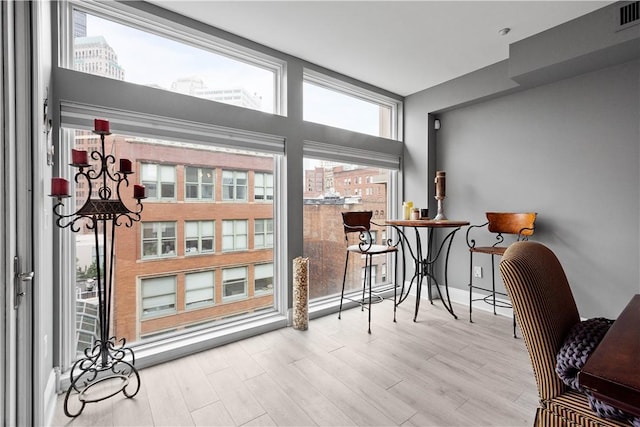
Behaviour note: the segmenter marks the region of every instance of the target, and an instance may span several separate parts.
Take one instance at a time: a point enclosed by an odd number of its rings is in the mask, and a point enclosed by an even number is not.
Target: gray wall
[[[535,211],[539,213],[534,239],[546,243],[556,254],[564,266],[582,317],[606,316],[616,317],[632,295],[640,292],[640,190],[640,24],[618,32],[613,20],[618,4],[613,4],[591,14],[511,45],[509,59],[405,98],[405,145],[404,198],[434,207],[433,180],[436,170],[447,171],[447,195],[445,211],[449,219],[469,220],[473,224],[483,224],[485,211]],[[450,286],[466,292],[469,279],[469,257],[463,228],[454,241],[449,266]],[[477,256],[473,264],[484,267],[485,275],[477,284],[490,286],[490,258]],[[427,124],[436,117],[441,121],[441,129],[435,133]],[[596,31],[600,37],[586,37]]]
[[[640,62],[631,62],[441,114],[442,129],[437,133],[436,160],[437,167],[447,172],[447,214],[450,219],[467,219],[474,223],[484,223],[484,211],[535,211],[539,213],[535,238],[553,249],[564,267],[583,317],[605,316],[616,317],[632,295],[640,291],[639,262],[639,182],[640,178],[639,93]],[[455,243],[451,260],[450,279],[454,287],[465,287],[468,281],[466,244],[461,233]],[[478,256],[476,264],[489,268],[488,261]],[[489,284],[489,276],[485,273],[484,283]]]

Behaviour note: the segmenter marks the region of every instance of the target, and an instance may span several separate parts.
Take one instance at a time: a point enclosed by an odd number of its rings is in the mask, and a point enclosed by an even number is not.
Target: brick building
[[[372,222],[383,224],[386,217],[388,172],[377,168],[353,168],[345,169],[342,165],[328,168],[314,168],[313,173],[315,183],[322,180],[317,177],[323,170],[332,180],[321,179],[334,185],[335,196],[307,198],[304,202],[304,256],[309,257],[309,278],[310,298],[316,298],[340,293],[344,271],[346,245],[342,222],[342,212],[349,211],[371,210],[373,214]],[[361,289],[363,276],[363,260],[352,256],[347,269],[346,289]],[[387,280],[387,256],[376,256],[373,263],[373,282],[381,283]],[[383,243],[387,238],[386,226],[372,225],[372,237],[376,243]]]
[[[222,151],[154,144],[128,139],[115,145],[116,158],[127,158],[132,161],[134,174],[130,176],[130,185],[123,194],[123,200],[132,209],[136,208],[132,195],[133,184],[145,184],[148,198],[143,201],[142,220],[131,227],[117,227],[115,248],[116,258],[112,319],[114,335],[132,341],[157,334],[186,328],[273,306],[273,159],[268,156],[254,156]]]

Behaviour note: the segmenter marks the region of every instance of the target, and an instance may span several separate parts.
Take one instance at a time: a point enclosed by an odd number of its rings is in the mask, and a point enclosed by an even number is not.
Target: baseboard
[[[449,293],[452,303],[463,305],[468,308],[469,306],[469,294],[468,290],[449,287]],[[482,301],[473,301],[473,310],[479,310],[493,313],[493,306]],[[513,319],[513,312],[511,308],[496,307],[496,314]],[[474,293],[472,295],[473,299],[478,299],[482,298],[487,294]],[[504,303],[509,303],[509,300],[505,298],[496,297],[496,301]],[[426,292],[423,291],[422,298],[426,299]]]
[[[57,402],[57,393],[56,389],[57,385],[57,373],[55,369],[50,371],[43,397],[44,407],[43,417],[44,425],[52,425],[53,419],[55,415],[56,408]]]

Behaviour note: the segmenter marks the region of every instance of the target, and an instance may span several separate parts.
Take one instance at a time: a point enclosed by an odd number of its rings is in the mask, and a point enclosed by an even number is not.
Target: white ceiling
[[[229,1],[151,0],[160,6],[286,53],[401,95],[408,95],[460,76],[508,58],[509,44],[573,19],[611,3],[610,1],[324,1]],[[505,37],[498,34],[499,30],[508,26],[511,30]]]

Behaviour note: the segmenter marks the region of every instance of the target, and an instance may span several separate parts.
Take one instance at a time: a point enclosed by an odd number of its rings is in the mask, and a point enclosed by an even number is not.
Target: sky
[[[157,85],[169,91],[172,83],[179,78],[189,77],[193,76],[202,79],[207,87],[213,89],[243,87],[250,93],[258,95],[262,100],[262,111],[273,113],[274,92],[273,73],[268,70],[225,57],[198,47],[188,45],[87,14],[87,36],[103,36],[116,53],[119,63],[125,71],[125,81],[145,85]],[[304,120],[316,122],[372,135],[379,135],[378,115],[379,111],[378,105],[310,84],[304,84]]]

